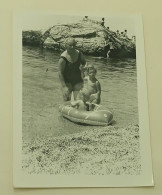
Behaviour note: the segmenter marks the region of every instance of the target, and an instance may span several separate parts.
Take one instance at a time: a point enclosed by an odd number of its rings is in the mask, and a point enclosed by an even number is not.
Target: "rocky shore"
[[[127,37],[122,37],[118,35],[104,26],[99,22],[91,19],[87,19],[81,21],[77,23],[69,24],[64,24],[56,25],[48,29],[44,32],[40,31],[23,31],[22,36],[23,45],[30,45],[39,46],[43,48],[51,49],[55,51],[61,51],[65,49],[65,42],[68,37],[72,37],[76,39],[77,43],[76,48],[80,50],[85,54],[95,56],[115,58],[136,58],[136,45],[132,40]]]
[[[111,126],[103,127],[99,129],[95,129],[94,127],[87,131],[82,132],[64,136],[54,137],[45,135],[32,138],[27,140],[23,140],[23,152],[22,165],[24,171],[30,174],[39,174],[43,173],[48,174],[76,174],[99,175],[110,175],[108,174],[117,175],[136,175],[140,174],[141,170],[140,148],[139,137],[139,129],[138,125],[129,125],[124,128]]]

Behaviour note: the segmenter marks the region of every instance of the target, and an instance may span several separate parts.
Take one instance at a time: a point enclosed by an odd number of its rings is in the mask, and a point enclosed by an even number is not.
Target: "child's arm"
[[[99,100],[101,95],[101,86],[98,80],[96,82],[97,94],[97,98],[95,99]]]
[[[90,99],[92,103],[94,103],[99,104],[100,102],[101,90],[101,86],[99,82],[100,81],[96,81],[96,86],[97,92],[95,94],[91,94]]]
[[[85,73],[87,70],[87,62],[85,65],[81,65],[80,67],[81,75],[82,79],[84,79],[86,75]]]

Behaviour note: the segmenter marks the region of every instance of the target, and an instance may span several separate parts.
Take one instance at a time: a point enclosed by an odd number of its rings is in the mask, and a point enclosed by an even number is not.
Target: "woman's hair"
[[[71,45],[76,46],[76,40],[74,38],[68,37],[70,38],[66,39],[65,43],[65,47],[67,45]]]

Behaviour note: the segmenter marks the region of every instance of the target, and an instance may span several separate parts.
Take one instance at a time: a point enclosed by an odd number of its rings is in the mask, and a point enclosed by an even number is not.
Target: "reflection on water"
[[[52,51],[41,50],[41,49],[32,47],[28,47],[24,46],[23,49],[23,132],[29,131],[33,134],[39,132],[53,133],[55,135],[78,132],[87,129],[91,127],[87,126],[81,126],[73,123],[61,117],[58,111],[58,105],[62,103],[62,99],[58,77],[58,65],[57,65],[60,54]],[[135,59],[111,59],[97,58],[90,56],[86,56],[87,62],[94,65],[97,69],[97,77],[101,84],[102,90],[101,99],[101,103],[106,109],[112,110],[117,126],[124,126],[130,123],[138,124],[137,92],[136,69],[136,63]]]

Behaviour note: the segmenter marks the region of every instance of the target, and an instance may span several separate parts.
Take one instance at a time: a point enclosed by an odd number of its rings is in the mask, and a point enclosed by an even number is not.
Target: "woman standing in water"
[[[82,53],[79,51],[75,49],[76,43],[75,39],[71,38],[69,38],[66,42],[65,44],[66,50],[62,53],[58,63],[59,67],[59,77],[61,84],[62,88],[63,96],[64,101],[70,101],[72,92],[73,92],[74,96],[74,100],[82,87],[83,83],[82,77],[81,76],[80,65],[83,65],[83,67],[86,63],[86,61]]]

